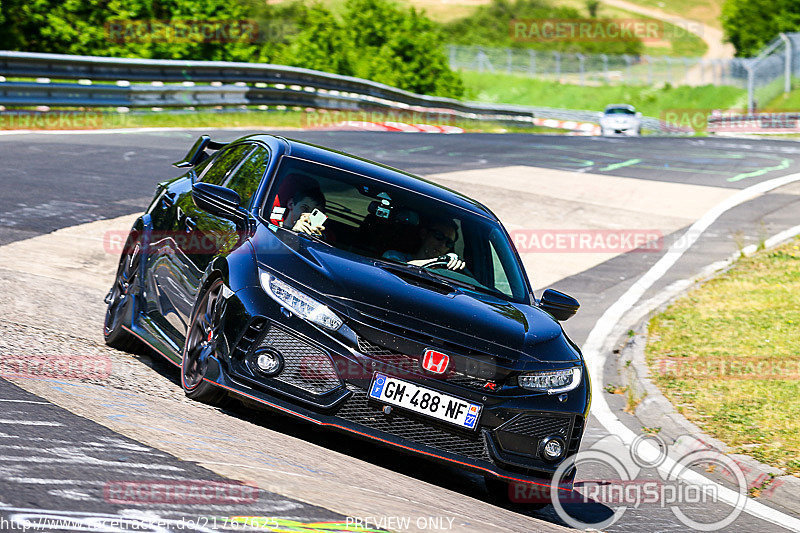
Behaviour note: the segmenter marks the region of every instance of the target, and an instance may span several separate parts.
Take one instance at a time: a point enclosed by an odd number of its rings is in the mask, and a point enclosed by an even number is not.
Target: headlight
[[[260,277],[262,287],[268,295],[300,317],[325,328],[334,331],[340,328],[344,322],[326,306],[266,272],[262,271]]]
[[[569,391],[574,389],[580,384],[581,378],[581,368],[574,367],[569,369],[550,371],[537,372],[520,375],[518,379],[520,386],[526,389],[556,394]]]

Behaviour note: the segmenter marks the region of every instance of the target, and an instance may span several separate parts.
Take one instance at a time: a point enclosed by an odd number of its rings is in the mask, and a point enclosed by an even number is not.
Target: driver
[[[445,268],[455,271],[462,270],[465,266],[465,262],[458,257],[453,251],[454,246],[458,238],[458,227],[453,219],[436,219],[430,221],[420,229],[421,244],[413,254],[409,254],[395,250],[389,250],[383,254],[383,258],[404,262],[408,264],[422,267],[437,260],[446,261]]]

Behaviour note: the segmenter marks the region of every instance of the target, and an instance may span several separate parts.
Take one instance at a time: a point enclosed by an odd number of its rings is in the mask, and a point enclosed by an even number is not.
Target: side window
[[[495,288],[505,294],[509,295],[513,294],[507,275],[493,243],[490,243],[494,284]]]
[[[233,172],[227,179],[224,186],[234,190],[240,195],[242,201],[241,205],[245,208],[249,206],[250,202],[260,183],[266,171],[269,161],[269,151],[265,148],[257,146]]]
[[[243,158],[254,146],[250,144],[241,144],[225,149],[214,157],[210,166],[200,178],[200,181],[215,185],[222,185],[225,181],[227,175]]]

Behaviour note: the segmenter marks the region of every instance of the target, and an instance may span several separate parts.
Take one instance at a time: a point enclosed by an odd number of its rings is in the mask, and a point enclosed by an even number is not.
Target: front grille
[[[518,416],[501,426],[498,430],[527,436],[535,438],[542,438],[552,435],[560,435],[567,441],[570,424],[570,417],[555,417],[523,414]]]
[[[274,325],[270,325],[256,350],[263,348],[269,348],[280,353],[284,361],[284,368],[274,379],[290,384],[311,393],[321,395],[340,387],[341,383],[330,359],[324,352],[308,343]]]
[[[496,429],[495,435],[501,448],[506,451],[531,457],[538,457],[540,444],[542,439],[549,436],[560,436],[567,446],[567,453],[569,453],[570,441],[570,429],[572,422],[572,416],[541,414],[520,414]]]
[[[573,426],[568,446],[568,451],[567,455],[569,456],[573,455],[577,453],[579,448],[583,433],[584,425],[584,418],[581,416],[575,416],[575,420]]]
[[[233,350],[232,355],[234,359],[242,359],[249,353],[253,345],[266,326],[266,319],[259,316],[253,318]]]
[[[424,423],[414,418],[407,417],[395,410],[391,415],[386,415],[376,407],[370,405],[366,391],[348,384],[348,388],[353,393],[338,412],[337,416],[352,422],[446,452],[467,457],[472,459],[490,461],[484,438],[480,432],[472,435],[458,432],[451,432],[436,426]]]
[[[467,387],[481,390],[485,390],[485,385],[489,381],[457,372],[453,372],[445,378],[448,382]]]
[[[378,359],[405,372],[419,372],[418,360],[412,356],[391,350],[373,343],[358,335],[358,341],[359,351],[364,354]]]
[[[405,373],[419,374],[421,370],[419,360],[415,357],[398,352],[373,343],[362,337],[358,336],[359,351],[364,354],[380,360],[388,364]],[[487,380],[475,377],[460,372],[452,371],[444,375],[435,379],[441,379],[450,383],[473,389],[483,390]]]

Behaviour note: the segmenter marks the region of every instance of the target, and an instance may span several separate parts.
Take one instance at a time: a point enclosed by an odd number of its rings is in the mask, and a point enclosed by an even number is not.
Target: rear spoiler
[[[210,136],[206,135],[201,135],[183,160],[173,163],[173,166],[180,168],[190,168],[197,165],[210,156],[205,151],[207,148],[211,150],[219,150],[229,143],[222,143],[211,140]]]

